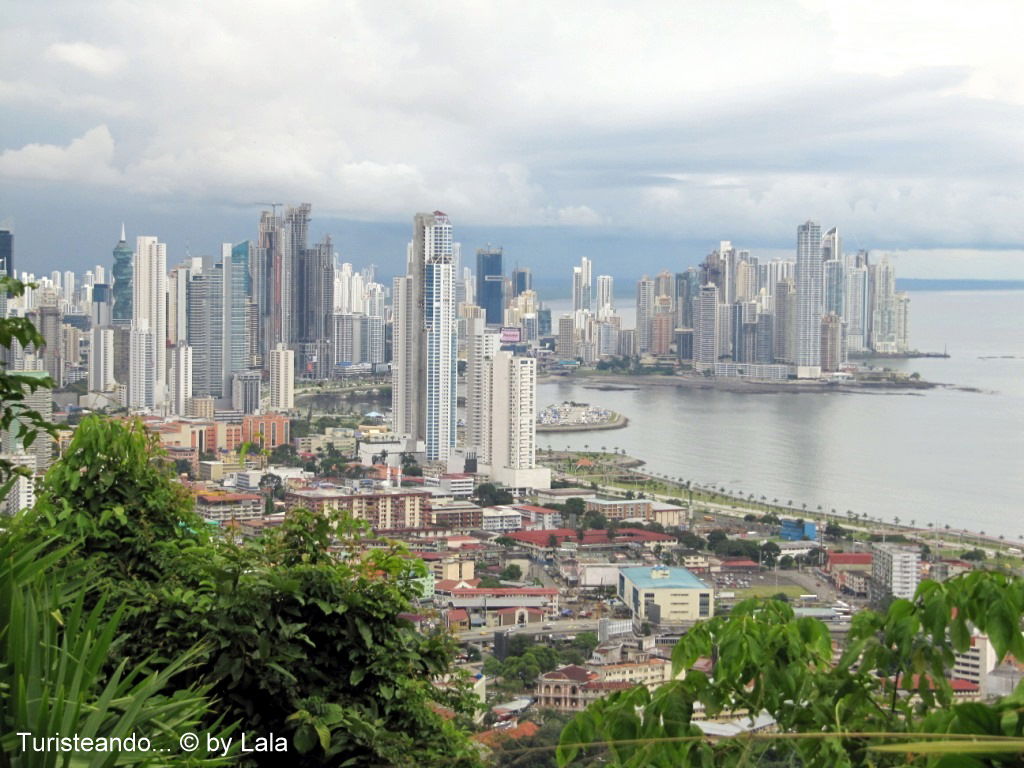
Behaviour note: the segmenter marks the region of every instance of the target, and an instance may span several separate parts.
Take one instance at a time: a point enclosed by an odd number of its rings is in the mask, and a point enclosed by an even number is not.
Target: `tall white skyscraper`
[[[96,326],[90,332],[91,336],[88,363],[88,387],[91,392],[103,392],[113,389],[116,383],[113,375],[114,352],[114,332],[112,328]]]
[[[185,416],[188,403],[192,396],[192,348],[182,339],[171,349],[170,373],[169,377],[170,385],[170,412],[175,415]]]
[[[426,332],[426,414],[425,437],[426,456],[428,460],[446,460],[456,445],[457,393],[457,336],[455,316],[455,281],[451,234],[451,226],[446,215],[435,211],[433,225],[426,229],[424,277],[424,324]]]
[[[703,286],[694,301],[694,368],[699,371],[709,370],[713,371],[719,356],[719,293],[716,285],[710,283]]]
[[[592,286],[592,266],[590,260],[586,257],[582,257],[579,266],[574,266],[572,273],[572,289],[573,311],[591,310]]]
[[[127,393],[129,409],[151,409],[155,407],[156,372],[156,345],[154,341],[155,335],[145,319],[133,320],[129,338],[129,379]]]
[[[466,406],[466,447],[475,451],[479,469],[493,480],[510,487],[550,487],[550,472],[536,467],[536,361],[532,358],[515,356],[512,352],[500,349],[500,336],[496,329],[487,329],[483,318],[472,318],[467,321],[468,339]]]
[[[394,279],[394,330],[392,367],[394,428],[397,433],[414,442],[424,442],[427,460],[447,460],[456,443],[456,395],[457,337],[455,315],[455,282],[451,224],[446,214],[436,210],[433,214],[420,213],[415,215],[413,239],[408,248],[407,274]]]
[[[798,227],[797,237],[796,284],[797,298],[796,351],[797,378],[820,378],[820,355],[821,321],[823,305],[823,269],[820,224],[809,220]]]
[[[614,284],[613,277],[609,275],[599,275],[597,278],[597,308],[598,316],[603,319],[615,314],[614,303]]]
[[[270,397],[269,410],[274,411],[287,411],[294,408],[294,351],[287,348],[286,344],[278,343],[270,353]]]
[[[479,464],[491,464],[490,447],[490,415],[493,403],[490,372],[491,362],[500,348],[500,335],[498,329],[487,329],[484,317],[474,317],[466,320],[467,340],[465,438],[466,449],[475,450]]]
[[[655,298],[655,283],[645,275],[637,284],[636,313],[636,324],[638,349],[641,354],[649,352],[651,344],[651,335]]]
[[[844,313],[843,318],[847,326],[848,348],[850,352],[861,352],[867,350],[868,296],[868,270],[866,266],[861,265],[848,268],[845,275],[845,292],[843,306]]]
[[[132,322],[141,334],[148,331],[153,349],[151,355],[138,348],[139,357],[131,360],[131,376],[138,374],[152,378],[151,383],[139,385],[134,391],[138,393],[152,391],[152,408],[161,405],[167,398],[166,376],[167,372],[166,356],[167,324],[167,288],[166,245],[151,236],[138,236],[133,261],[133,285]],[[145,358],[151,358],[152,366],[142,367]]]

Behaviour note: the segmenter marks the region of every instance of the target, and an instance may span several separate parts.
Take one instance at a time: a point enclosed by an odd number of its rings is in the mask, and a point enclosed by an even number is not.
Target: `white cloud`
[[[309,199],[324,213],[363,219],[404,219],[414,210],[441,208],[465,224],[636,227],[695,237],[780,240],[808,215],[837,223],[866,242],[1003,244],[1024,238],[1019,215],[1024,146],[1017,127],[1024,118],[1024,49],[1013,40],[1015,4],[978,2],[959,10],[938,4],[784,0],[735,8],[715,2],[617,4],[609,2],[521,3],[514,9],[469,2],[427,7],[352,0],[342,3],[293,0],[286,15],[272,5],[228,0],[218,3],[94,5],[73,17],[28,4],[19,5],[0,34],[0,98],[13,114],[0,170],[6,178],[51,179],[83,185],[116,181],[143,199],[245,204],[257,199]],[[62,146],[39,143],[47,117],[75,127]],[[70,65],[96,77],[68,77]]]
[[[126,62],[126,56],[117,50],[102,48],[83,41],[69,43],[55,43],[49,46],[46,51],[46,57],[52,60],[70,65],[94,75],[101,76],[110,75],[122,68]]]
[[[570,226],[592,226],[606,223],[600,215],[588,206],[584,205],[577,206],[569,206],[561,208],[557,211],[556,219],[559,224]]]
[[[0,154],[0,178],[19,180],[33,180],[73,182],[86,186],[96,184],[103,185],[118,182],[121,174],[111,166],[114,152],[114,141],[106,125],[100,125],[90,130],[64,147],[51,144],[30,144],[18,149],[7,150]]]

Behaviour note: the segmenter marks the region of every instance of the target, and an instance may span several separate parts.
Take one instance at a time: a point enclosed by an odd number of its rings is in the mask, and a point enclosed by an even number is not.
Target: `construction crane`
[[[265,206],[270,206],[272,209],[272,215],[277,219],[277,209],[283,205],[283,203],[275,202],[254,202],[250,205]]]

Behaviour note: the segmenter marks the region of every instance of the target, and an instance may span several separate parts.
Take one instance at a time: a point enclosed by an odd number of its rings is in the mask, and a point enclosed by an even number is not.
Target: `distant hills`
[[[896,283],[897,290],[916,291],[977,291],[1000,290],[1024,290],[1024,280],[990,280],[968,279],[932,279],[910,278],[897,278]]]

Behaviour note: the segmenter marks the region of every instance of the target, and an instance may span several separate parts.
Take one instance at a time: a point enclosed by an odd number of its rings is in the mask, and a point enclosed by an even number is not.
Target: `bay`
[[[891,368],[919,372],[924,379],[983,391],[940,388],[912,394],[896,391],[880,394],[741,394],[721,391],[647,387],[626,391],[598,391],[574,383],[542,382],[538,387],[538,407],[570,399],[613,409],[630,418],[626,429],[538,436],[538,446],[558,448],[617,448],[646,461],[649,471],[754,495],[845,513],[849,510],[883,520],[958,528],[1024,541],[1024,291],[911,292],[911,343],[923,352],[948,350],[952,357],[880,361]],[[550,302],[555,318],[564,302]]]

